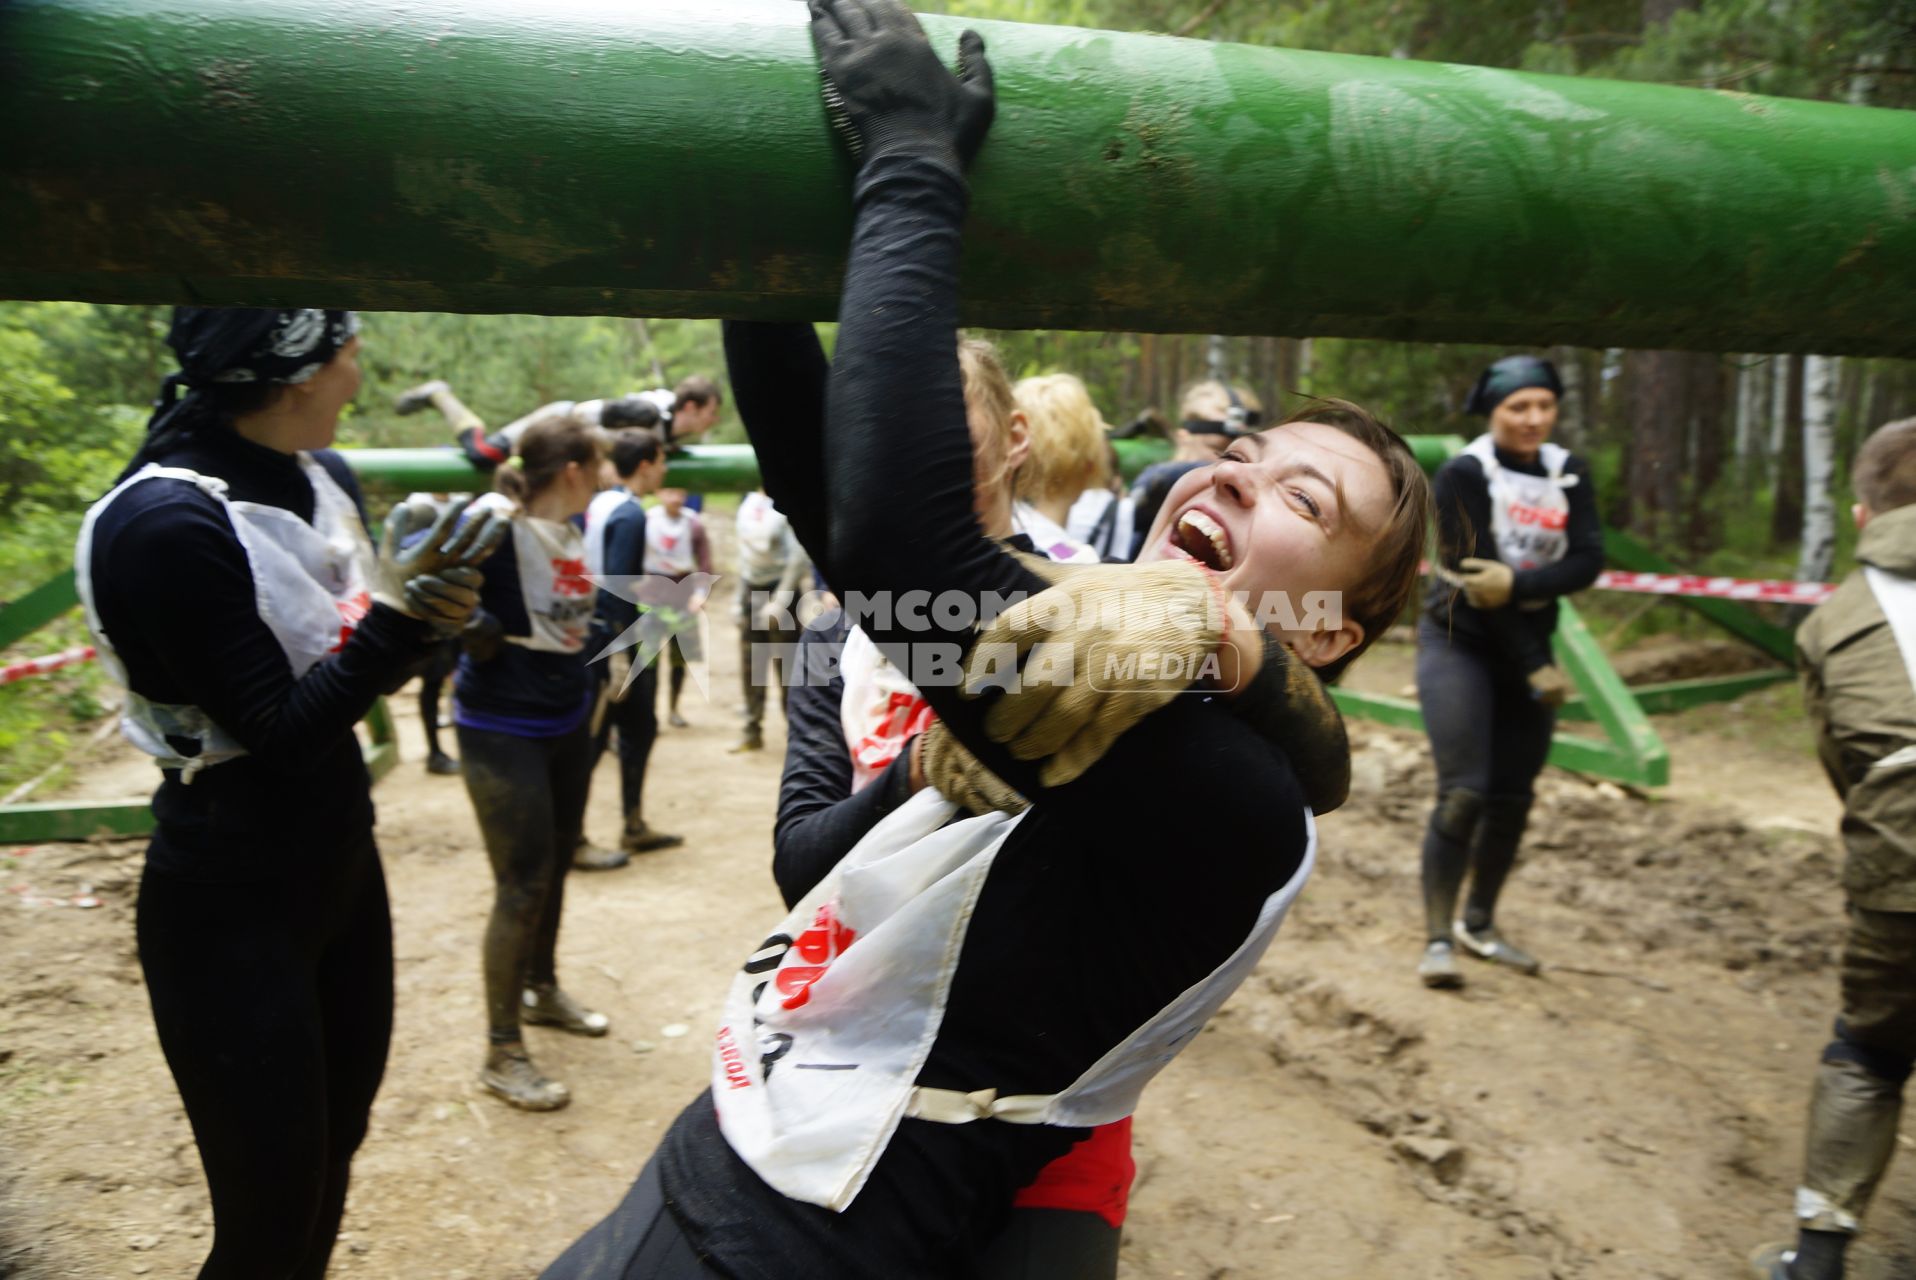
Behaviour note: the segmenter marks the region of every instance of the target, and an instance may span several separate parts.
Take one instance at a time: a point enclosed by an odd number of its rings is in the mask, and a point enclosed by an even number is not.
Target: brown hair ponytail
[[[566,417],[550,417],[533,424],[520,436],[513,458],[493,471],[494,487],[523,506],[549,487],[573,462],[590,472],[596,470],[602,456],[600,432]]]

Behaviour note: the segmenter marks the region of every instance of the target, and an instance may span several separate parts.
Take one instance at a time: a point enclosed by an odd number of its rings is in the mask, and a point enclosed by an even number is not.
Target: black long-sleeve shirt
[[[1499,610],[1478,610],[1455,588],[1433,574],[1426,589],[1424,623],[1438,634],[1501,652],[1527,674],[1553,662],[1551,639],[1557,626],[1557,598],[1588,588],[1602,571],[1604,555],[1596,494],[1588,465],[1575,455],[1566,463],[1565,474],[1578,480],[1565,490],[1569,502],[1566,554],[1553,564],[1515,571],[1512,602]],[[1432,485],[1439,539],[1445,565],[1453,569],[1463,557],[1498,559],[1488,481],[1477,457],[1461,453],[1440,467]],[[1534,477],[1548,474],[1540,456],[1524,462],[1500,449],[1495,452],[1501,467]],[[1519,602],[1550,601],[1546,608],[1522,609]]]
[[[988,704],[935,685],[920,690],[961,743],[1035,803],[1002,846],[976,904],[939,1033],[917,1083],[936,1088],[1054,1094],[1242,945],[1266,898],[1294,876],[1307,849],[1303,796],[1285,758],[1225,708],[1198,697],[1176,698],[1075,782],[1053,789],[981,731]],[[844,594],[922,590],[1007,595],[1045,585],[979,531],[973,510],[971,450],[955,352],[956,269],[966,191],[960,178],[917,156],[876,158],[861,174],[823,452],[785,440],[779,415],[760,416],[751,405],[779,403],[749,364],[748,346],[802,340],[760,332],[728,343],[733,383],[768,489],[834,587]],[[659,1155],[667,1199],[696,1244],[727,1275],[758,1278],[939,1276],[964,1273],[975,1245],[997,1231],[1016,1191],[1087,1132],[1063,1127],[903,1121],[857,1199],[841,1214],[785,1198],[762,1182],[723,1142],[708,1095],[680,1115]],[[866,619],[872,640],[911,671],[904,645],[930,642],[962,653],[973,637],[966,627],[912,631]],[[1176,777],[1192,779],[1193,804],[1138,803]]]
[[[157,478],[134,485],[103,512],[93,528],[92,576],[98,613],[134,689],[153,702],[197,706],[251,753],[200,771],[188,786],[167,770],[153,802],[159,832],[148,855],[151,866],[184,876],[213,880],[254,880],[278,877],[363,840],[374,821],[369,782],[353,726],[408,667],[428,655],[435,636],[425,624],[375,604],[342,648],[296,680],[280,643],[260,617],[248,559],[220,502],[187,482]],[[309,522],[314,518],[314,490],[295,458],[221,429],[205,429],[183,440],[159,461],[226,480],[229,499],[282,507]],[[314,456],[358,503],[358,486],[338,456],[322,451]]]

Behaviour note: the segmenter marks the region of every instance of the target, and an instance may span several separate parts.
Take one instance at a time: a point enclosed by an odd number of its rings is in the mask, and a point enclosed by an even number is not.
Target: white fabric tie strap
[[[947,1124],[962,1124],[983,1119],[995,1119],[1016,1124],[1042,1124],[1054,1095],[999,1095],[995,1088],[966,1092],[918,1086],[912,1089],[905,1113],[907,1117]]]

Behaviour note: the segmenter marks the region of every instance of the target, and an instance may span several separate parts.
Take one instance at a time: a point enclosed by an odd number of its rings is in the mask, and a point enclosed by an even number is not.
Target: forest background
[[[1593,460],[1607,524],[1637,534],[1690,571],[1826,579],[1847,569],[1854,535],[1846,519],[1848,461],[1873,427],[1916,412],[1916,361],[1562,348],[1548,349],[1567,382],[1558,439]],[[1051,0],[952,0],[916,6],[926,11],[1675,84],[1906,109],[1916,106],[1916,0]],[[0,601],[15,598],[68,566],[79,520],[136,445],[155,389],[172,366],[164,345],[166,308],[0,301]],[[549,400],[615,394],[724,371],[716,321],[374,313],[365,316],[364,386],[341,426],[342,447],[447,443],[437,415],[401,418],[391,408],[395,393],[429,377],[446,377],[486,420],[501,423]],[[1040,331],[991,331],[1014,377],[1060,370],[1083,376],[1109,422],[1121,426],[1149,408],[1174,419],[1179,390],[1191,380],[1220,372],[1280,411],[1315,393],[1365,402],[1405,432],[1474,434],[1482,425],[1459,412],[1464,395],[1482,366],[1508,349],[1363,340]],[[94,664],[0,689],[0,794],[56,764],[76,727],[98,716],[108,689]],[[84,641],[77,615],[37,633],[9,659]],[[1677,620],[1669,608],[1631,616],[1631,630]],[[744,439],[730,408],[710,440]],[[1547,262],[1535,274],[1540,295],[1551,289]]]

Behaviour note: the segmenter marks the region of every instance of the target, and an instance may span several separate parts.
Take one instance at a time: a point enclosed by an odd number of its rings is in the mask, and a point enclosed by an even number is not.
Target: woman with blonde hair
[[[1014,398],[1027,423],[1031,448],[1016,476],[1014,517],[1018,531],[1026,534],[1041,554],[1060,562],[1085,562],[1102,558],[1084,539],[1072,535],[1067,529],[1073,506],[1087,490],[1106,490],[1110,476],[1105,423],[1081,379],[1071,374],[1059,373],[1021,379],[1013,388]]]

